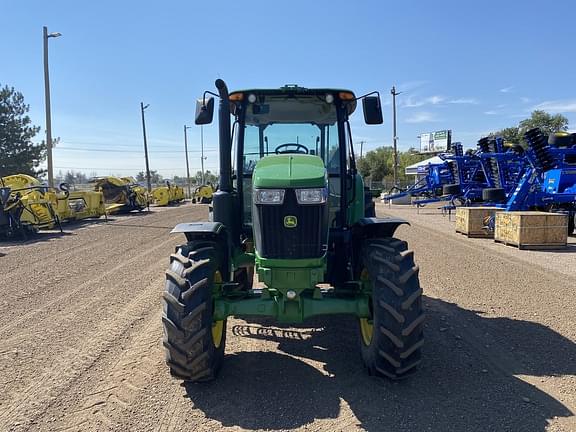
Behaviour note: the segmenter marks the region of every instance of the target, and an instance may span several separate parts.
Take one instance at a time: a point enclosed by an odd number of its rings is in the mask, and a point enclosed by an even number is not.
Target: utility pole
[[[50,92],[48,58],[48,39],[52,37],[57,37],[61,36],[61,33],[55,32],[49,34],[46,25],[43,28],[43,43],[44,65],[45,98],[46,129],[47,158],[48,172],[48,183],[49,187],[54,187],[53,169],[52,144],[51,115]]]
[[[391,94],[393,98],[393,159],[394,163],[393,172],[393,177],[394,185],[397,186],[398,184],[398,162],[397,139],[398,141],[397,133],[397,129],[396,106],[396,96],[402,93],[396,91],[395,86],[393,86],[391,90]]]
[[[192,128],[185,125],[184,126],[184,141],[185,149],[186,165],[187,183],[188,197],[191,198],[191,185],[190,181],[189,162],[188,156],[187,137],[187,129],[188,129]]]
[[[362,159],[363,155],[363,146],[365,142],[366,141],[360,141],[360,159]]]
[[[147,187],[149,194],[151,191],[151,179],[149,166],[149,162],[147,144],[146,132],[145,123],[145,118],[144,113],[145,109],[149,107],[149,104],[145,105],[141,101],[141,108],[142,126],[143,130],[144,148],[145,155],[146,171],[147,183]]]
[[[206,184],[205,183],[204,166],[204,158],[205,160],[204,153],[204,149],[203,130],[203,125],[201,125],[201,177],[202,185]]]

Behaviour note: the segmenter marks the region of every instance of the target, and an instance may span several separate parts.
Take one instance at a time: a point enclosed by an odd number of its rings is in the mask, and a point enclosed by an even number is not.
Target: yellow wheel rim
[[[373,333],[373,324],[371,319],[365,318],[360,318],[359,321],[361,334],[364,345],[368,346],[371,344]],[[360,279],[362,283],[369,283],[370,279],[369,274],[367,269],[363,269],[360,275]]]
[[[213,343],[216,348],[219,348],[222,342],[224,330],[224,320],[221,320],[213,322],[211,331]],[[214,283],[222,283],[222,277],[220,272],[216,271],[214,275]]]
[[[362,338],[364,345],[368,346],[371,344],[373,332],[373,324],[366,318],[360,318],[360,327]]]
[[[220,321],[217,321],[212,324],[212,337],[215,348],[219,348],[222,341],[223,334],[224,328],[224,323],[221,319]]]

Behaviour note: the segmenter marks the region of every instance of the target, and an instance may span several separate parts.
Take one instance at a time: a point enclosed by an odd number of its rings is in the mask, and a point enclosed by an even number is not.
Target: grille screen
[[[270,258],[283,258],[290,259],[313,258],[322,256],[325,252],[326,232],[326,204],[320,205],[299,205],[296,200],[295,192],[290,189],[286,191],[283,205],[256,205],[257,221],[254,226],[257,249],[261,257]],[[288,216],[295,216],[297,220],[295,227],[289,228],[285,227],[284,220]]]

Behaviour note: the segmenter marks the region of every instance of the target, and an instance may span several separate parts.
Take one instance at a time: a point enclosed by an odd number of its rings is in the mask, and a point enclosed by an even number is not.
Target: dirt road
[[[564,253],[524,253],[484,240],[466,239],[453,233],[449,222],[438,215],[416,215],[414,210],[379,208],[379,212],[406,216],[413,221],[413,227],[401,227],[397,233],[415,249],[427,312],[425,360],[420,372],[410,380],[394,383],[365,376],[357,351],[354,319],[318,319],[297,328],[281,328],[264,321],[230,320],[225,366],[217,382],[184,386],[170,378],[164,363],[161,342],[160,299],[168,256],[181,239],[167,234],[177,222],[205,219],[206,207],[187,205],[130,216],[116,217],[111,222],[71,227],[65,235],[44,235],[41,241],[17,245],[0,244],[0,431],[52,430],[193,431],[260,429],[266,430],[479,431],[576,431],[576,309],[573,300],[576,289],[576,244]]]

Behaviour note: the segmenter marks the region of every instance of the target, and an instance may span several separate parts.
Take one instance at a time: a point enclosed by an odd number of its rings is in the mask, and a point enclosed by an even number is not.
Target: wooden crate
[[[488,238],[493,238],[494,233],[483,228],[485,219],[492,216],[497,212],[503,211],[501,208],[493,207],[458,207],[456,210],[456,232],[464,234],[469,237]]]
[[[500,212],[496,214],[495,225],[495,233],[494,237],[495,241],[516,246],[520,249],[553,249],[566,247],[567,243],[567,215],[559,213],[551,213],[531,211],[524,211],[520,212]]]

